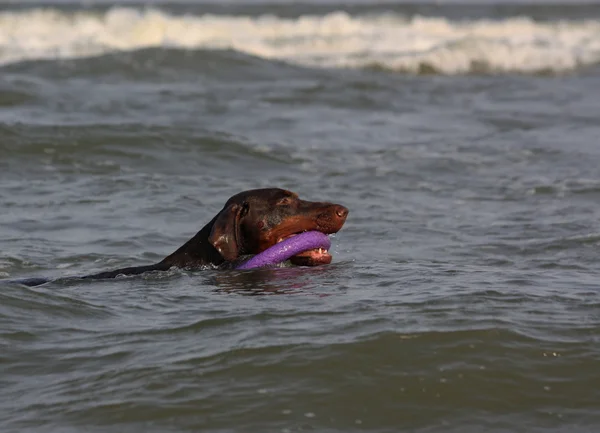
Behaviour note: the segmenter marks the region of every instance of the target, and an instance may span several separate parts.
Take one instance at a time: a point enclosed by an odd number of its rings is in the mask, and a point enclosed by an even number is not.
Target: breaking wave
[[[122,7],[100,12],[79,11],[67,12],[51,9],[37,9],[0,12],[0,64],[39,59],[61,59],[94,56],[111,52],[156,47],[195,49],[231,49],[265,59],[280,60],[303,66],[337,68],[365,68],[374,67],[412,73],[428,72],[450,74],[477,72],[560,73],[600,62],[600,19],[573,21],[537,22],[527,17],[517,17],[500,20],[453,21],[442,17],[407,17],[394,13],[354,16],[341,11],[320,16],[306,15],[296,18],[283,18],[266,14],[260,17],[216,15],[172,15],[158,9],[139,9]]]

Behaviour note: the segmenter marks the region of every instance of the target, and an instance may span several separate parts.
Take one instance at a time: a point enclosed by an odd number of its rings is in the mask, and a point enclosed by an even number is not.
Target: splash
[[[231,49],[261,58],[279,60],[305,66],[328,68],[380,68],[411,73],[431,72],[445,74],[458,74],[476,72],[560,73],[600,62],[600,20],[537,22],[527,17],[517,17],[499,20],[453,21],[443,18],[417,16],[408,18],[398,14],[386,14],[355,16],[342,12],[331,13],[323,16],[307,15],[296,18],[284,18],[268,15],[258,17],[213,15],[171,15],[158,9],[139,9],[122,7],[102,12],[65,12],[52,9],[35,9],[17,12],[9,11],[0,13],[0,65],[34,59],[60,59],[93,56],[111,52],[156,47],[192,49]]]

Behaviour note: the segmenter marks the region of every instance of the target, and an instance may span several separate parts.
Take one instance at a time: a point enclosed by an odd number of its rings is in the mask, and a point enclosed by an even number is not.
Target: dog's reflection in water
[[[334,266],[301,267],[291,266],[289,267],[280,267],[262,268],[246,271],[231,271],[215,273],[209,280],[212,285],[216,286],[216,292],[236,293],[246,295],[298,294],[309,293],[319,296],[328,296],[327,294],[319,293],[315,290],[323,287],[323,277],[329,277]]]

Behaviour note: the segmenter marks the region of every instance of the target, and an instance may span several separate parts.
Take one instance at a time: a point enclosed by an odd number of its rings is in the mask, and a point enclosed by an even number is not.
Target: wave
[[[118,51],[128,51],[154,47],[193,49],[231,49],[264,59],[285,61],[296,65],[326,68],[378,68],[411,73],[425,73],[458,74],[478,72],[557,73],[567,72],[600,62],[600,19],[540,22],[527,17],[515,17],[498,20],[474,20],[456,21],[441,17],[405,16],[395,13],[353,16],[343,12],[287,18],[265,15],[259,17],[218,15],[174,15],[152,8],[115,7],[102,12],[84,11],[68,12],[50,8],[19,11],[0,12],[0,64],[43,59],[65,59],[95,56]]]

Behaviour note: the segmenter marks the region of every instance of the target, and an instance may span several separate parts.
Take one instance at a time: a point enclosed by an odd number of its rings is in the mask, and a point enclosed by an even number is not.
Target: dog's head
[[[218,252],[228,261],[232,261],[242,254],[257,254],[285,239],[305,231],[319,231],[326,234],[335,233],[341,229],[349,212],[347,208],[341,205],[325,202],[314,202],[302,200],[294,193],[280,188],[268,188],[245,191],[231,197],[214,220],[208,240]],[[295,264],[314,265],[332,262],[328,251],[315,251],[300,254],[292,259]]]

